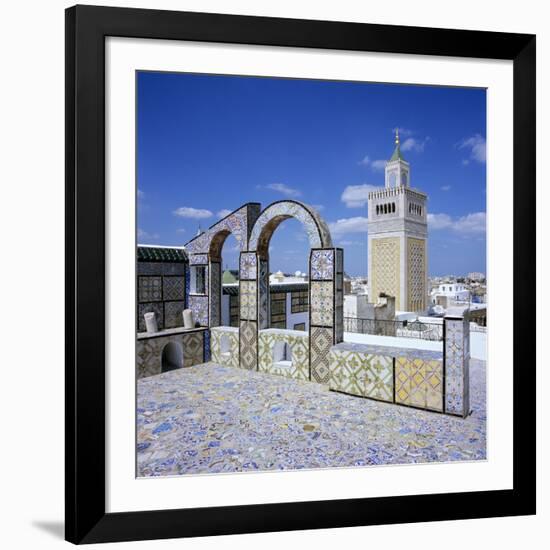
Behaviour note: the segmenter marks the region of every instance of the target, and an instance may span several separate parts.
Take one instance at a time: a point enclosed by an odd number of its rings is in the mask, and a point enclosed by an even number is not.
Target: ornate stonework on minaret
[[[368,273],[369,301],[376,302],[381,292],[396,297],[396,310],[421,312],[427,308],[427,194],[410,187],[410,164],[403,159],[398,132],[396,130],[395,149],[385,168],[385,188],[368,194],[368,240],[369,250]]]

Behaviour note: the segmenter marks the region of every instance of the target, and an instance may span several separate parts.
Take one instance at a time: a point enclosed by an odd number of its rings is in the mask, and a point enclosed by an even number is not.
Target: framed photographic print
[[[535,36],[529,35],[132,9],[77,6],[66,11],[66,268],[66,539],[84,543],[534,514],[535,510],[535,230]]]

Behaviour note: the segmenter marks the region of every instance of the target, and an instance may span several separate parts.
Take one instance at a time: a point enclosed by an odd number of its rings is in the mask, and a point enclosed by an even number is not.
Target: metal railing
[[[414,338],[435,341],[443,341],[443,325],[440,323],[427,323],[416,320],[412,321],[383,320],[367,319],[348,317],[344,317],[344,332],[388,336]]]

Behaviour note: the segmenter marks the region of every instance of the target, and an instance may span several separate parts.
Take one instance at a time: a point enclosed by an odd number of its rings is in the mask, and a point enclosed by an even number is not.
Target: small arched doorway
[[[181,368],[183,367],[183,350],[182,345],[178,342],[168,342],[163,348],[162,352],[161,361],[161,371],[162,373]]]

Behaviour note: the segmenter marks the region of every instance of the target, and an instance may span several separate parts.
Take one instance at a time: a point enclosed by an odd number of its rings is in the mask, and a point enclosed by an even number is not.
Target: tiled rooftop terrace
[[[317,384],[208,363],[138,380],[137,447],[138,476],[154,476],[264,470],[341,467],[467,460],[482,460],[486,458],[485,361],[472,360],[470,368],[471,415],[464,419],[332,392]]]

